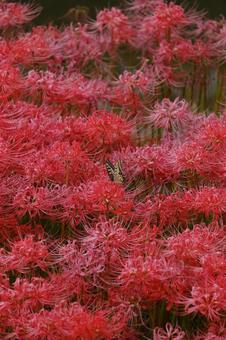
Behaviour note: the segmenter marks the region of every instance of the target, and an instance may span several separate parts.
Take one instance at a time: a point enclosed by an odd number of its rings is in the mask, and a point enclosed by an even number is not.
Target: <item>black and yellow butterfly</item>
[[[114,182],[116,183],[123,184],[125,182],[125,178],[123,174],[121,163],[121,161],[116,162],[116,163],[114,166],[111,161],[107,160],[106,161],[106,169],[110,179]]]

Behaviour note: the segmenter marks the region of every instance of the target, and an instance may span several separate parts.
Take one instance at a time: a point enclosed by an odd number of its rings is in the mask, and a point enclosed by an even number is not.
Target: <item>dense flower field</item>
[[[0,2],[0,177],[0,269],[0,338],[10,340],[76,340],[146,339],[163,340],[226,340],[225,318],[226,314],[226,126],[225,93],[226,23],[223,18],[217,21],[207,19],[204,14],[161,0],[134,0],[122,9],[114,8],[101,10],[93,20],[56,27],[52,25],[35,27],[29,22],[41,12],[37,6],[6,2]]]

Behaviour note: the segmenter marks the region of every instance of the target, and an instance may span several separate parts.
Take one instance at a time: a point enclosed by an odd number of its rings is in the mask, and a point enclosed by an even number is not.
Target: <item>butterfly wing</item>
[[[108,175],[112,182],[113,180],[114,182],[114,177],[115,169],[114,165],[108,160],[107,159],[105,164]]]
[[[114,182],[118,183],[123,184],[125,180],[122,169],[121,162],[122,161],[119,161],[115,164],[114,169]]]

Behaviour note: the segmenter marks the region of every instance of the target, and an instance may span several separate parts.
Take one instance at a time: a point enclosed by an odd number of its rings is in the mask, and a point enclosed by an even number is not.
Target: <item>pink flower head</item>
[[[81,184],[80,186],[72,188],[64,186],[57,188],[53,189],[53,194],[55,194],[56,200],[56,208],[52,210],[51,215],[53,219],[59,220],[63,223],[69,223],[72,228],[76,226],[81,222],[85,223],[87,215],[91,209],[92,202],[89,201],[88,197],[87,189],[87,185]]]
[[[134,73],[128,71],[124,71],[121,75],[120,73],[118,80],[115,82],[110,95],[110,101],[119,105],[123,106],[127,106],[133,109],[134,114],[138,114],[137,110],[142,106],[142,99],[144,95],[149,94],[153,94],[158,83],[157,78],[152,69],[143,70],[138,70]]]
[[[145,43],[149,43],[153,44],[156,40],[160,42],[161,40],[165,38],[168,40],[173,32],[178,30],[186,26],[189,22],[182,7],[171,2],[169,4],[163,3],[156,6],[154,13],[151,15],[147,16],[143,19],[138,32],[138,36],[141,36],[141,42],[144,48],[146,49]]]
[[[195,142],[188,141],[180,145],[174,149],[174,159],[175,171],[181,172],[186,171],[201,173],[202,169],[208,170],[207,169],[207,156],[205,151]]]
[[[88,25],[79,25],[75,27],[71,26],[67,26],[61,34],[60,39],[56,41],[56,45],[58,49],[57,52],[58,59],[61,60],[67,59],[77,66],[86,64],[89,60],[99,61],[104,51],[101,42],[96,33],[90,30]]]
[[[180,62],[184,63],[188,62],[194,59],[194,54],[197,52],[194,50],[194,46],[190,40],[176,37],[178,38],[172,40],[173,48],[173,53],[174,57],[177,61],[179,64]],[[187,76],[188,78],[188,74],[186,74]]]
[[[132,28],[130,25],[128,17],[123,14],[121,10],[114,7],[110,9],[105,9],[101,11],[97,14],[96,22],[94,25],[101,34],[101,40],[104,37],[107,44],[110,44],[111,47],[117,47],[120,43],[128,42],[131,38],[133,33]]]
[[[107,97],[107,87],[106,82],[98,79],[93,79],[89,80],[85,78],[82,74],[78,73],[68,74],[59,74],[48,71],[44,72],[38,72],[35,70],[31,70],[28,74],[26,79],[26,83],[32,93],[34,101],[38,97],[40,97],[40,91],[44,102],[52,103],[54,102],[63,105],[67,104],[76,105],[82,108],[86,108],[90,109],[92,106],[96,107],[99,99],[103,99]]]
[[[154,329],[153,334],[153,340],[185,340],[186,338],[186,334],[179,326],[173,327],[172,324],[168,323],[165,325],[165,329],[157,327]]]
[[[34,186],[30,185],[26,187],[22,186],[18,190],[18,191],[13,200],[13,206],[15,210],[16,215],[21,218],[27,215],[32,219],[36,217],[39,217],[46,214],[48,215],[51,213],[55,200],[52,193],[48,188],[44,187],[35,188]]]
[[[111,213],[117,215],[126,215],[130,214],[133,204],[132,200],[126,195],[124,188],[120,185],[116,183],[108,181],[102,180],[98,180],[100,181],[91,182],[88,187],[88,191],[87,196],[88,200],[91,204],[93,212],[106,213]]]
[[[217,54],[216,51],[213,47],[211,43],[206,42],[197,39],[194,44],[193,47],[193,52],[192,61],[193,61],[197,64],[202,64],[206,65],[209,64],[214,61],[213,56],[214,58]]]
[[[46,271],[48,264],[50,255],[49,254],[48,249],[46,245],[43,241],[35,241],[33,236],[28,236],[22,240],[12,243],[11,250],[6,257],[6,261],[5,265],[7,270],[15,270],[19,272],[23,273],[29,270],[33,270],[36,266]]]
[[[81,149],[81,145],[75,141],[71,144],[65,141],[66,142],[57,142],[53,143],[51,147],[46,148],[32,157],[30,157],[31,162],[30,166],[26,167],[26,171],[28,175],[33,181],[48,182],[53,182],[60,184],[64,184],[69,185],[74,184],[79,184],[84,181],[95,175],[97,168],[93,162],[89,159],[85,152]]]
[[[205,335],[203,332],[199,332],[199,336],[198,334],[195,338],[195,340],[224,340],[226,336],[226,329],[224,321],[222,322],[214,322],[210,323],[208,330],[208,331]]]
[[[192,209],[192,204],[194,197],[192,192],[188,191],[184,193],[178,191],[170,194],[165,197],[157,197],[155,205],[156,212],[159,216],[160,222],[159,222],[161,227],[165,227],[168,225],[176,225],[179,223],[186,226],[188,222],[191,217]]]
[[[226,144],[226,120],[224,115],[222,115],[219,119],[217,116],[213,114],[208,117],[204,122],[202,127],[197,135],[196,139],[199,143],[204,149],[205,150],[213,155],[219,154],[223,151],[224,151]]]
[[[23,83],[23,78],[19,70],[19,68],[15,67],[14,67],[7,61],[2,60],[0,64],[0,97],[1,101],[9,100],[15,98],[13,99],[17,99],[20,98],[26,88],[26,87]]]
[[[166,282],[172,275],[168,269],[167,264],[164,258],[159,256],[150,255],[146,256],[139,255],[135,253],[135,255],[129,258],[125,263],[117,280],[120,286],[120,290],[123,295],[127,298],[127,300],[136,302],[141,301],[145,302],[149,301],[149,303],[154,301],[161,300],[165,299],[165,290]],[[153,246],[149,248],[153,248]]]
[[[123,224],[113,220],[107,221],[104,219],[93,226],[94,225],[88,226],[90,225],[85,226],[85,232],[84,236],[81,241],[82,245],[82,249],[84,249],[88,257],[95,259],[96,258],[104,258],[103,264],[105,267],[104,273],[106,278],[107,277],[119,272],[121,266],[122,260],[125,256],[135,245],[139,241],[133,240],[132,236],[123,226]],[[108,280],[112,280],[112,276],[111,278]]]
[[[195,210],[198,212],[202,213],[207,217],[213,214],[213,218],[216,220],[223,214],[226,212],[226,199],[225,195],[226,193],[226,189],[224,188],[204,187],[204,188],[198,191],[197,192],[194,198],[194,202],[193,202]]]
[[[3,1],[1,1],[0,6],[0,28],[3,29],[7,28],[11,26],[16,26],[21,25],[30,21],[34,19],[40,12],[42,7],[38,7],[33,5],[28,4],[6,3]]]
[[[167,131],[176,130],[182,126],[188,123],[192,116],[188,103],[184,100],[177,98],[172,102],[168,98],[164,98],[161,103],[156,103],[153,109],[149,114],[147,118],[147,122],[153,124],[155,128],[161,128]]]
[[[12,61],[17,64],[20,63],[27,66],[37,64],[37,63],[41,64],[45,63],[50,64],[50,58],[57,58],[58,53],[59,49],[58,42],[60,38],[60,32],[56,27],[50,26],[46,28],[43,25],[38,27],[33,27],[32,31],[25,34],[11,41],[10,42],[10,48]]]
[[[46,279],[39,277],[34,276],[30,280],[26,278],[17,278],[14,283],[11,292],[12,297],[11,300],[11,304],[14,316],[20,314],[24,314],[28,316],[28,314],[32,315],[36,312],[40,310],[44,305],[53,306],[64,298],[64,293],[62,287],[56,285],[56,282]],[[11,320],[12,324],[14,322]]]
[[[31,338],[42,339],[46,338],[59,339],[67,338],[69,340],[84,337],[84,339],[99,339],[104,338],[110,340],[117,334],[117,325],[114,325],[107,317],[104,311],[91,312],[77,303],[67,304],[62,302],[55,306],[51,311],[43,310],[30,316],[31,317],[24,322],[24,328],[30,339]]]
[[[154,14],[155,19],[155,23],[157,27],[157,29],[163,30],[166,32],[170,30],[174,27],[182,26],[186,24],[187,22],[186,16],[182,7],[178,5],[175,5],[172,1],[168,4],[165,4],[165,3],[158,5]]]
[[[89,116],[86,123],[85,138],[87,150],[95,152],[100,151],[105,155],[110,152],[123,146],[127,146],[131,143],[132,131],[132,126],[131,122],[125,120],[125,119],[114,113],[103,110],[93,111],[93,114]]]
[[[192,287],[191,291],[190,296],[182,298],[181,297],[181,301],[184,306],[184,314],[199,313],[205,316],[212,321],[220,320],[221,317],[223,317],[226,301],[226,291],[225,289],[226,285],[225,278],[222,278],[222,280],[214,280],[203,282],[199,284],[197,283]]]
[[[168,238],[166,242],[166,255],[175,257],[179,261],[183,261],[185,265],[192,266],[200,266],[200,260],[203,264],[207,264],[205,259],[206,255],[209,259],[216,254],[220,254],[224,247],[224,231],[218,226],[214,227],[202,225],[195,225],[192,230],[186,229],[181,233],[175,235]]]
[[[160,146],[155,145],[151,146],[146,146],[137,148],[133,151],[127,156],[126,165],[126,169],[128,169],[128,175],[131,179],[131,180],[135,177],[139,178],[140,177],[151,180],[155,183],[163,182],[169,180],[174,175],[172,166],[170,158],[169,148],[166,146]]]

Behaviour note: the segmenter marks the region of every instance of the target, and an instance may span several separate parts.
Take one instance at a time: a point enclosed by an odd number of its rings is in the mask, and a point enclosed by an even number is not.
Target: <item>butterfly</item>
[[[125,178],[123,174],[121,165],[121,161],[116,162],[116,163],[114,166],[111,161],[107,160],[106,161],[106,169],[110,179],[114,182],[116,183],[123,184],[125,180]]]

